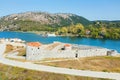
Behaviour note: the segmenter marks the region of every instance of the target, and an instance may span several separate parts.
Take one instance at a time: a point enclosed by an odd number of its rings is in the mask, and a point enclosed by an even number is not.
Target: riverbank
[[[107,48],[113,50],[118,50],[116,51],[120,52],[120,46],[119,48],[120,43],[120,40],[113,40],[99,39],[86,38],[76,37],[64,37],[66,36],[62,37],[64,36],[49,37],[42,37],[41,35],[37,35],[32,33],[24,32],[14,32],[10,31],[12,32],[6,31],[2,32],[0,32],[0,38],[18,38],[26,41],[27,42],[39,42],[47,44],[52,43],[55,41],[63,42],[66,43],[75,44],[82,45],[97,46]]]
[[[120,39],[107,38],[101,37],[103,36],[93,37],[89,35],[85,35],[71,34],[61,34],[61,35],[56,32],[42,31],[8,31],[11,32],[15,32],[28,33],[32,33],[38,35],[43,35],[47,33],[50,34],[48,33],[53,33],[57,36],[62,37],[73,37],[86,38],[95,39],[108,40],[120,40]],[[7,32],[5,31],[0,31],[3,32]]]
[[[55,33],[55,32],[43,31],[13,31],[11,32],[16,32],[29,33],[33,33],[38,35],[42,34],[51,33]],[[58,36],[58,35],[57,34],[57,36]],[[60,36],[60,35],[59,34],[59,36]]]

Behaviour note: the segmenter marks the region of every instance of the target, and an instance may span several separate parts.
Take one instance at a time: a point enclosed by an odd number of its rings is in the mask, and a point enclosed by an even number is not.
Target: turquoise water
[[[72,37],[42,37],[42,36],[31,33],[27,33],[17,32],[0,32],[0,38],[19,38],[28,42],[29,42],[33,41],[31,42],[38,41],[42,43],[51,43],[55,41],[65,42],[66,43],[79,44],[86,45],[95,46],[104,47],[105,48],[117,50],[119,53],[120,51],[120,40],[110,40],[96,39],[86,38]]]

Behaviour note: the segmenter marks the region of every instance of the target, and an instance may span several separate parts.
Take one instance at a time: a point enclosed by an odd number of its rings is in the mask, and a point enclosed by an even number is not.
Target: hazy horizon
[[[21,13],[29,11],[38,11],[52,13],[70,13],[78,15],[84,17],[89,20],[93,21],[94,20],[110,20],[108,21],[115,20],[120,20],[120,4],[119,6],[120,1],[118,0],[91,0],[93,1],[89,0],[90,1],[86,0],[80,0],[76,1],[72,0],[56,0],[58,1],[54,0],[43,0],[45,1],[40,0],[42,1],[34,0],[35,1],[31,0],[32,1],[28,0],[14,1],[5,0],[2,0],[0,3],[0,17],[8,15],[17,13]]]

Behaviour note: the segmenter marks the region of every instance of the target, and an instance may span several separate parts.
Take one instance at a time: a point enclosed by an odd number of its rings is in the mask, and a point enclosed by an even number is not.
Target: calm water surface
[[[77,44],[86,45],[95,46],[104,47],[110,49],[114,49],[118,51],[119,53],[120,51],[120,40],[110,40],[96,39],[86,38],[72,37],[42,37],[42,36],[31,33],[27,33],[17,32],[0,32],[0,38],[19,38],[28,42],[29,42],[33,41],[31,42],[38,41],[42,43],[51,43],[55,41],[58,41],[68,43]]]

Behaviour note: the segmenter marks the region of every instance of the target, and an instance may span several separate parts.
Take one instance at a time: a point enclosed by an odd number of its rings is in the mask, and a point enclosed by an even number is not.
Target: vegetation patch
[[[13,60],[23,62],[27,62],[27,60],[25,59],[20,59],[16,58],[4,57],[11,60]]]
[[[10,44],[7,44],[6,47],[5,53],[16,52],[18,52],[18,56],[26,56],[26,49],[22,46],[14,46]]]
[[[7,43],[5,53],[7,53],[13,51],[14,47],[12,45],[8,44]]]
[[[18,51],[18,56],[26,56],[26,49],[24,48],[22,48],[16,51]]]
[[[30,70],[16,67],[9,66],[2,64],[0,64],[0,80],[110,80],[108,79],[102,79],[96,78],[86,77],[74,76],[62,74],[58,74],[46,72],[42,72]]]
[[[77,69],[84,70],[100,71],[105,72],[118,72],[119,74],[120,70],[120,57],[112,57],[108,56],[104,57],[105,56],[101,57],[93,57],[83,58],[71,60],[60,61],[54,62],[46,62],[41,64],[52,66],[55,66],[67,68]]]
[[[57,34],[67,36],[72,36],[70,35],[74,36],[85,37],[96,38],[111,39],[120,39],[120,23],[110,22],[107,23],[103,22],[95,22],[87,26],[85,26],[79,23],[75,25],[66,26],[59,28],[57,32],[55,33]]]

